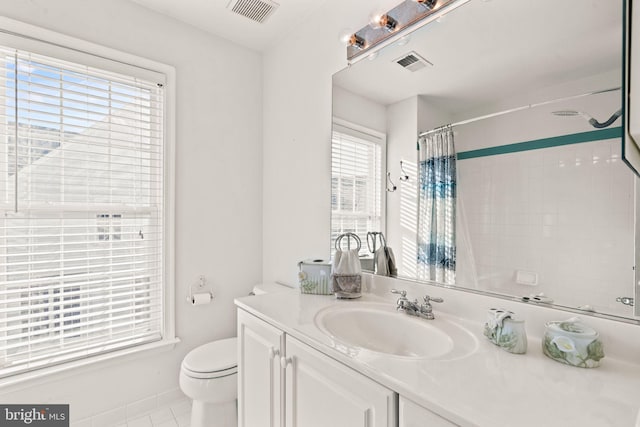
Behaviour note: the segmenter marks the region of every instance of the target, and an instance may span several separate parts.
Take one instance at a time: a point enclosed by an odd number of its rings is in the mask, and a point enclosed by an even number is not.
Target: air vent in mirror
[[[228,5],[227,8],[240,15],[260,23],[265,22],[268,17],[279,7],[279,4],[269,0],[231,0]]]
[[[407,70],[414,72],[419,70],[428,66],[432,66],[434,65],[413,51],[410,52],[394,60],[397,63]]]

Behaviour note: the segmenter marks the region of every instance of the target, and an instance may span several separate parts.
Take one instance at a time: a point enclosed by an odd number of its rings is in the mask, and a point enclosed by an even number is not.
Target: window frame
[[[175,139],[176,71],[172,66],[127,53],[4,17],[0,17],[0,43],[44,55],[105,69],[123,73],[136,67],[136,74],[163,75],[164,79],[163,156],[163,274],[162,327],[163,335],[161,340],[66,362],[6,377],[0,380],[0,386],[7,386],[50,376],[71,370],[118,358],[134,359],[156,351],[161,351],[173,348],[180,340],[176,337],[175,316]]]
[[[387,160],[387,138],[386,134],[352,122],[333,116],[332,121],[331,147],[333,146],[333,133],[338,132],[379,145],[381,150],[380,169],[380,212],[380,229],[386,236],[386,199],[387,195],[386,186]],[[331,184],[330,189],[330,234],[333,235],[333,214],[332,203],[333,193]],[[374,254],[369,254],[366,250],[366,241],[362,241],[362,245],[361,254],[366,253],[372,257]],[[333,239],[330,237],[330,254],[333,256],[335,249],[333,245]],[[330,164],[332,170],[333,168],[333,156],[331,148],[330,157]]]

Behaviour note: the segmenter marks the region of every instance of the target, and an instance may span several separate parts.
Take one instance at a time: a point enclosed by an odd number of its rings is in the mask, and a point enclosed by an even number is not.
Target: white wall
[[[387,167],[393,181],[397,188],[395,192],[388,192],[386,207],[387,222],[386,233],[388,245],[393,249],[399,276],[416,277],[416,260],[417,200],[416,136],[418,131],[418,97],[412,97],[387,106]],[[399,180],[401,159],[405,170],[410,177],[409,181],[403,182]]]
[[[0,2],[0,14],[35,25],[174,66],[177,74],[176,203],[176,300],[177,336],[183,340],[174,350],[126,362],[118,361],[96,365],[90,370],[72,371],[33,383],[3,388],[0,392],[0,401],[7,403],[71,403],[72,419],[77,420],[178,386],[178,375],[181,359],[187,351],[209,340],[235,335],[235,309],[232,298],[246,294],[261,277],[262,243],[262,161],[262,63],[260,54],[207,34],[123,0],[30,0]],[[214,302],[208,306],[191,307],[185,302],[186,289],[201,273],[206,276],[216,295]]]
[[[386,134],[387,121],[386,116],[386,108],[382,105],[347,90],[338,86],[333,86],[333,92],[332,113],[333,117],[345,120],[350,123],[365,127],[365,128]]]
[[[381,0],[375,1],[352,0],[335,4],[324,4],[311,16],[289,31],[288,37],[264,54],[264,141],[263,276],[266,281],[279,280],[293,285],[297,284],[297,262],[306,258],[328,258],[330,245],[330,153],[332,74],[346,66],[346,49],[339,40],[340,33],[346,28],[358,29],[367,24],[369,14],[377,9],[388,10],[398,4],[397,0]]]

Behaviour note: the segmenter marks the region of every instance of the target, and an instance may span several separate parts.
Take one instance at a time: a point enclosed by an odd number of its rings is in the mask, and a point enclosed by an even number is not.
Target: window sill
[[[12,388],[19,389],[33,386],[61,379],[63,378],[63,374],[70,374],[77,375],[89,372],[100,367],[96,365],[107,363],[111,361],[117,360],[118,364],[125,362],[132,361],[149,355],[162,353],[172,351],[181,340],[176,338],[162,340],[147,344],[124,349],[62,364],[24,373],[1,379],[0,380],[0,390],[7,393]]]

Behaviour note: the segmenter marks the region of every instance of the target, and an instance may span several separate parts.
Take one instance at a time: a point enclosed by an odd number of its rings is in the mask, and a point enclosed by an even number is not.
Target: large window
[[[384,136],[346,123],[340,124],[334,122],[332,140],[331,234],[332,254],[334,249],[335,240],[341,233],[350,232],[357,234],[362,241],[361,255],[367,254],[366,235],[367,231],[383,231],[383,205],[384,199],[382,183],[384,144]]]
[[[11,375],[162,339],[163,335],[164,239],[164,189],[163,128],[164,106],[163,79],[146,80],[138,76],[71,62],[7,46],[0,47],[0,377]],[[83,57],[77,51],[73,58]]]

